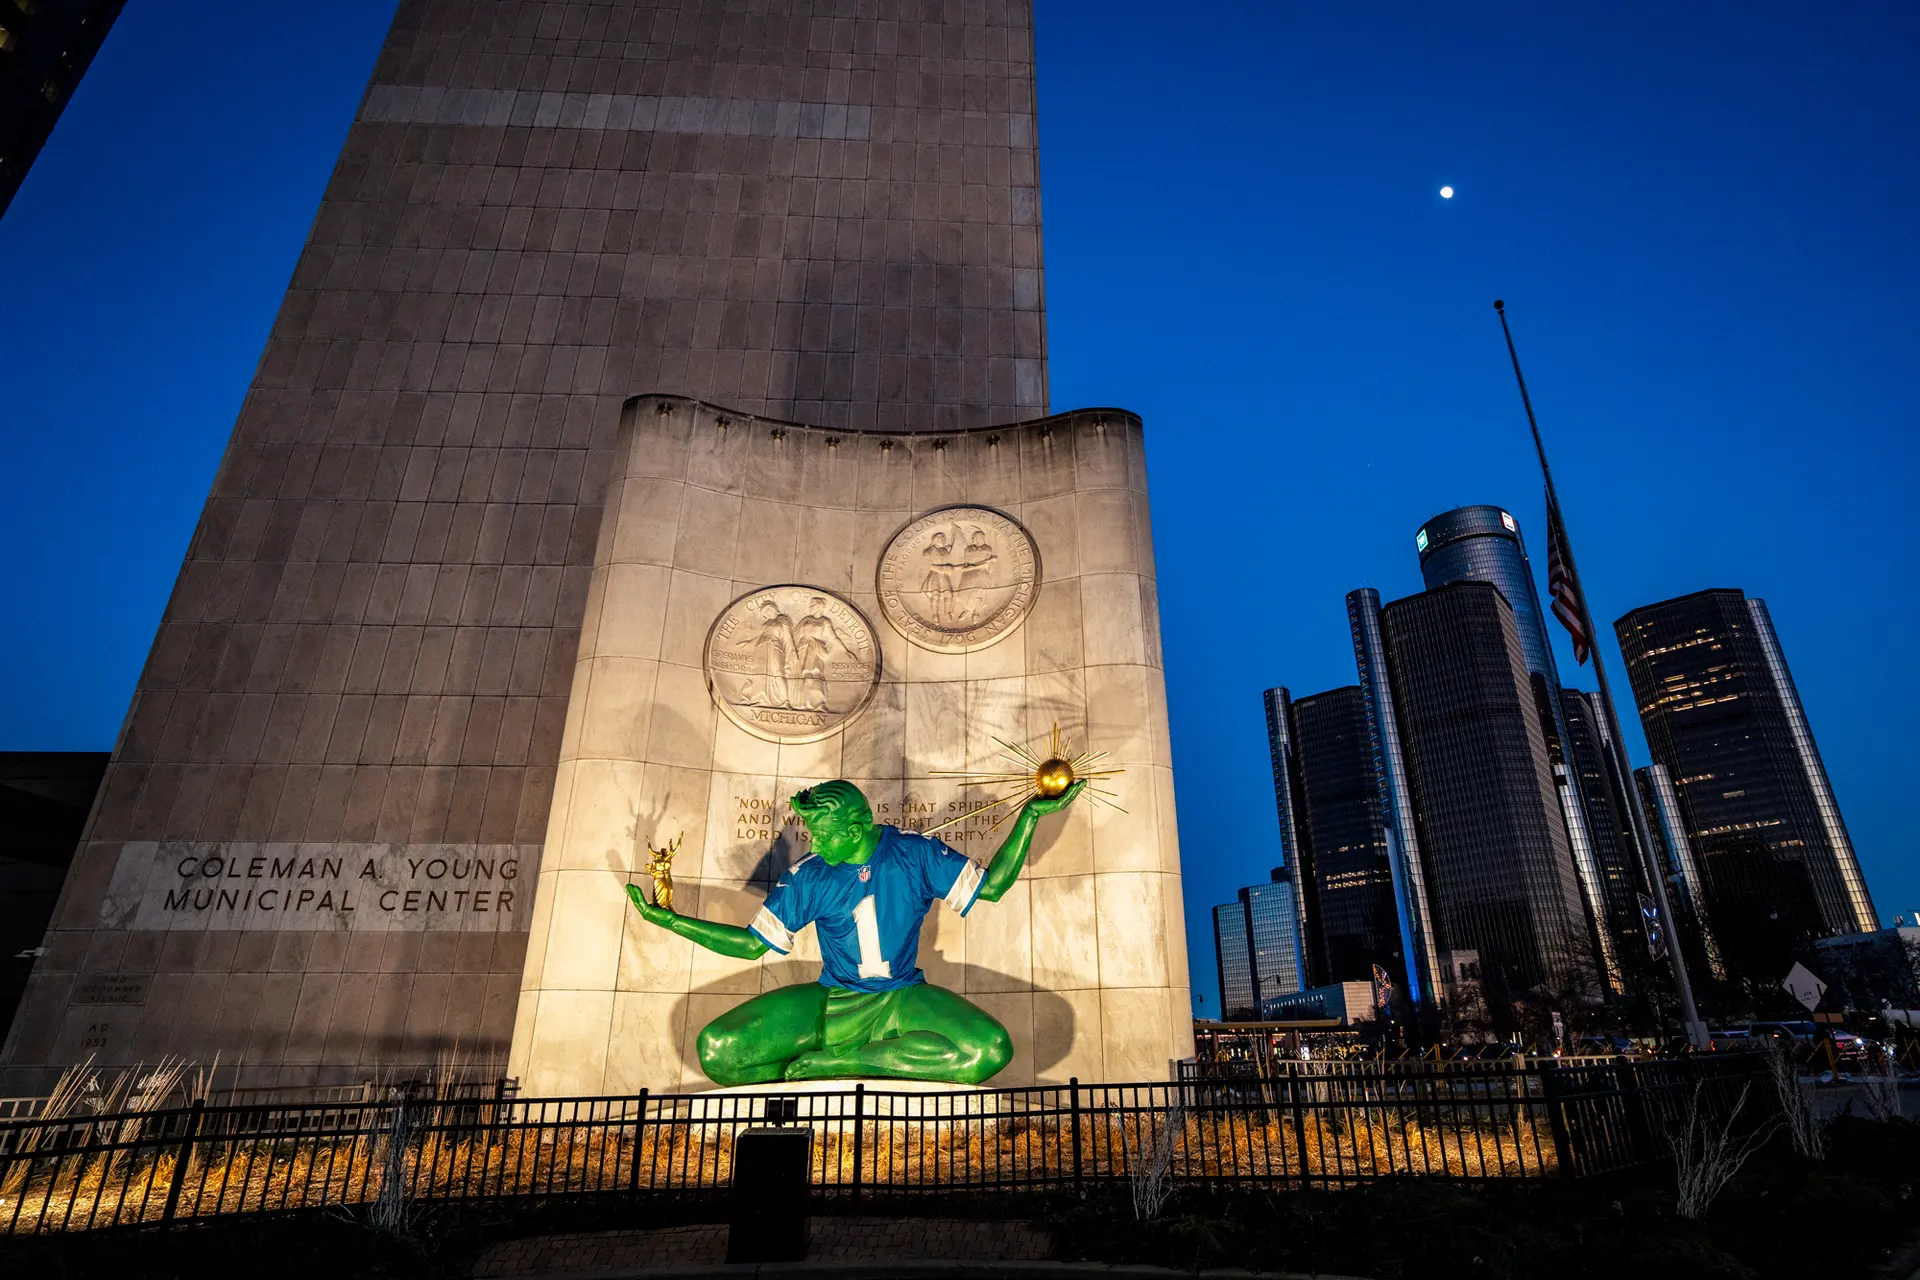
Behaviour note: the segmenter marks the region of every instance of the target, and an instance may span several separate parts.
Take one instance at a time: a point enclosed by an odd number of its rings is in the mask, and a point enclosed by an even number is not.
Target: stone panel
[[[655,536],[602,538],[590,596],[608,602],[583,638],[536,906],[511,1070],[543,1093],[702,1087],[694,1038],[715,1015],[765,989],[818,976],[817,950],[804,930],[793,955],[746,962],[717,956],[643,922],[625,901],[626,884],[646,884],[647,847],[683,837],[674,865],[677,910],[743,925],[805,840],[786,799],[810,783],[843,776],[865,789],[880,821],[919,830],[964,811],[986,794],[934,771],[1002,768],[1000,740],[1042,747],[1056,724],[1075,748],[1107,751],[1124,772],[1106,783],[1125,813],[1086,801],[1043,824],[1022,878],[1000,903],[979,903],[964,921],[937,903],[922,930],[921,964],[929,979],[974,999],[1015,1029],[1016,1059],[995,1083],[1163,1077],[1191,1048],[1187,980],[1171,770],[1151,568],[1139,530],[1147,518],[1139,419],[1118,411],[1086,411],[982,430],[912,438],[812,429],[683,399],[645,395],[628,404],[608,519],[617,530],[651,524]],[[784,581],[831,587],[872,619],[881,649],[881,679],[867,708],[818,743],[771,742],[740,729],[716,709],[702,665],[707,628],[738,596]],[[969,653],[926,649],[883,620],[876,581],[888,542],[929,510],[958,502],[998,510],[1032,532],[1042,572],[1030,615],[997,642]],[[942,830],[939,836],[984,863],[1003,837],[983,814]],[[729,577],[719,577],[719,544],[734,548]],[[602,728],[647,721],[646,738]],[[655,649],[653,618],[665,617],[665,637]]]

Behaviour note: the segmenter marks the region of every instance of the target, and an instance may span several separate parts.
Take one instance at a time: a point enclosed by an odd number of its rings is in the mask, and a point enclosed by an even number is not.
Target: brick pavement
[[[811,1221],[810,1262],[953,1259],[980,1262],[1020,1262],[1046,1259],[1051,1243],[1048,1233],[1028,1223],[892,1217],[816,1217]],[[655,1229],[543,1236],[490,1245],[476,1264],[474,1277],[495,1280],[523,1277],[714,1265],[725,1261],[727,1232],[725,1224],[703,1224]]]

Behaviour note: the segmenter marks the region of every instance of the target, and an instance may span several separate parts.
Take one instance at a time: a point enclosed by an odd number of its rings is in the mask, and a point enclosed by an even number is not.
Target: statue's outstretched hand
[[[696,944],[721,954],[743,959],[756,959],[770,949],[767,943],[745,928],[701,919],[696,916],[686,915],[650,902],[640,885],[628,884],[625,891],[635,907],[646,920]]]
[[[670,927],[669,922],[677,914],[670,909],[656,905],[648,900],[643,889],[639,885],[627,884],[626,889],[627,895],[641,915],[650,923],[664,927]]]
[[[1062,811],[1072,804],[1088,784],[1086,779],[1080,779],[1071,784],[1066,791],[1057,797],[1047,798],[1036,796],[1026,802],[1025,809],[1037,816],[1046,816]]]

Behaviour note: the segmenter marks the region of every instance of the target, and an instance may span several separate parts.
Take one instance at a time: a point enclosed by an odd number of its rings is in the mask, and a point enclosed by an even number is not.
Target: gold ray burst
[[[1086,795],[1095,802],[1125,813],[1117,801],[1117,793],[1101,785],[1099,781],[1126,772],[1122,767],[1094,768],[1109,755],[1104,751],[1069,752],[1056,722],[1052,728],[1044,755],[1022,745],[995,738],[1011,768],[980,771],[933,770],[932,775],[966,779],[961,785],[997,788],[1004,792],[939,823],[922,829],[920,834],[929,834],[973,817],[1012,805],[989,825],[990,832],[1016,813],[1020,805],[1035,797],[1054,798],[1065,793],[1075,782],[1087,780]]]

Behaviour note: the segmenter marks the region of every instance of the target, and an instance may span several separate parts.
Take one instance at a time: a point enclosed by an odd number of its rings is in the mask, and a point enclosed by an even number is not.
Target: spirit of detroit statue
[[[1078,781],[1057,797],[1026,801],[1002,845],[985,868],[938,840],[874,822],[869,804],[856,785],[838,780],[803,789],[790,800],[810,835],[811,853],[786,871],[746,928],[697,919],[648,902],[638,886],[628,885],[627,894],[645,919],[720,954],[754,960],[771,949],[785,955],[808,922],[815,925],[824,968],[817,983],[791,985],[761,994],[721,1015],[700,1032],[697,1048],[702,1067],[715,1083],[726,1086],[784,1080],[879,1077],[980,1084],[1005,1067],[1013,1054],[1008,1032],[998,1021],[959,995],[927,983],[917,964],[920,928],[927,910],[937,898],[964,916],[977,900],[998,901],[1013,884],[1025,863],[1039,819],[1067,808],[1086,785]]]

